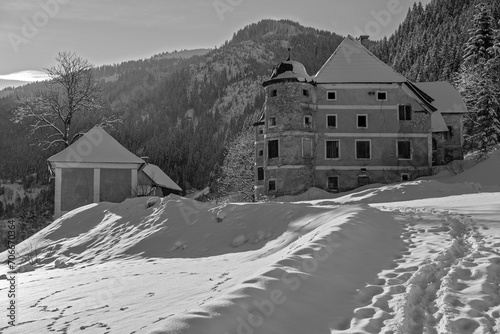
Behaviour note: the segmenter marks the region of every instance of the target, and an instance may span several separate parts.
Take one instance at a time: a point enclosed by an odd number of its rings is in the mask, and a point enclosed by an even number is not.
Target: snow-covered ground
[[[274,333],[290,334],[357,333],[500,333],[500,152],[496,151],[490,159],[458,175],[362,189],[321,199],[294,202],[214,205],[174,196],[161,199],[135,198],[119,204],[103,203],[89,205],[69,213],[19,246],[16,264],[26,267],[19,257],[36,249],[38,261],[34,271],[17,273],[17,326],[10,327],[6,315],[0,318],[0,333],[173,333],[233,334]],[[8,281],[0,280],[0,308],[6,314]],[[0,273],[10,276],[4,264]],[[4,252],[0,256],[2,264],[8,255]]]

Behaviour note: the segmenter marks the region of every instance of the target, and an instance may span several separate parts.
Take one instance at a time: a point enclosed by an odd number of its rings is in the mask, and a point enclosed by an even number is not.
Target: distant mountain
[[[168,59],[177,58],[186,59],[190,58],[194,56],[201,56],[206,54],[213,49],[206,49],[200,48],[202,49],[183,50],[179,51],[167,52],[163,53],[153,56],[153,58],[159,58]]]
[[[103,98],[107,111],[120,115],[124,122],[110,133],[133,152],[150,157],[150,161],[159,165],[183,188],[190,187],[203,188],[216,178],[212,172],[222,163],[228,143],[240,132],[245,124],[250,124],[259,113],[263,104],[264,96],[261,84],[270,74],[275,64],[286,59],[288,55],[287,47],[292,47],[292,58],[304,63],[310,73],[315,73],[341,42],[342,37],[333,33],[305,27],[288,20],[264,20],[238,31],[232,40],[213,50],[200,49],[166,53],[145,59],[97,67],[95,72],[103,87]],[[17,88],[11,96],[0,100],[0,118],[8,121],[0,123],[0,133],[4,152],[9,152],[12,159],[0,161],[0,176],[7,178],[46,170],[44,161],[49,154],[29,145],[25,130],[18,125],[9,124],[10,112],[16,106],[14,97],[27,95],[39,89],[39,84],[32,84]],[[1,127],[9,127],[3,133]]]
[[[161,54],[145,59],[98,67],[95,71],[103,87],[103,99],[107,112],[118,114],[124,122],[109,133],[133,152],[141,156],[146,155],[184,189],[191,187],[202,189],[215,180],[230,143],[255,120],[263,105],[264,93],[261,84],[271,73],[273,66],[288,58],[287,48],[291,47],[291,58],[303,63],[309,74],[314,75],[342,41],[343,37],[332,32],[306,27],[289,20],[264,20],[249,25],[234,33],[233,38],[214,50],[188,50]],[[376,55],[403,74],[416,81],[433,80],[448,80],[457,69],[461,61],[461,48],[468,35],[469,20],[472,16],[473,0],[434,0],[424,8],[420,3],[411,9],[406,19],[392,36],[381,41],[372,41],[370,47]],[[50,152],[42,152],[30,146],[24,129],[8,122],[10,112],[15,106],[14,96],[29,94],[37,89],[38,83],[17,88],[12,96],[0,99],[0,156],[9,156],[8,160],[0,159],[0,179],[46,170],[45,161]]]
[[[11,88],[17,87],[30,83],[29,81],[25,81],[13,80],[0,79],[0,91],[8,87],[13,87]],[[1,91],[0,93],[1,95]]]

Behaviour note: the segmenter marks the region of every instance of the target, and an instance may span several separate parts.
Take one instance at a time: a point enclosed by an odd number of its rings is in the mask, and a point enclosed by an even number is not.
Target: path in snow
[[[395,268],[380,273],[378,285],[368,285],[360,291],[358,299],[362,306],[355,310],[353,317],[348,325],[340,331],[332,331],[332,333],[360,333],[360,330],[369,333],[401,334],[434,333],[500,333],[500,254],[498,250],[500,246],[500,237],[488,239],[480,232],[479,228],[469,216],[454,214],[444,211],[414,208],[392,208],[391,211],[400,213],[402,223],[406,226],[403,235],[407,248],[396,262]]]

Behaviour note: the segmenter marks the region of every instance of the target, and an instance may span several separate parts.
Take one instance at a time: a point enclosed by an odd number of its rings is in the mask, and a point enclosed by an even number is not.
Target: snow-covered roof
[[[299,62],[288,59],[287,61],[282,62],[274,67],[273,71],[269,80],[264,81],[263,85],[264,87],[268,85],[277,82],[294,80],[292,81],[309,82],[313,81],[308,74],[303,64]]]
[[[407,82],[406,78],[392,69],[392,68],[383,62],[361,44],[361,43],[351,36],[347,36],[313,78],[317,83],[390,83]]]
[[[440,112],[444,114],[449,113],[466,113],[467,109],[460,94],[450,83],[443,81],[437,82],[428,82],[414,83],[417,87],[426,92],[426,93],[434,98],[432,105],[437,108]]]
[[[166,174],[157,166],[153,164],[146,164],[142,170],[149,178],[159,186],[175,190],[182,191],[182,189]]]
[[[103,129],[99,126],[95,126],[67,148],[47,159],[50,162],[73,162],[96,163],[136,163],[140,164],[145,162],[143,160],[132,153],[124,147]]]
[[[441,112],[438,110],[431,113],[431,131],[434,132],[445,132],[449,131],[447,125],[442,116]]]

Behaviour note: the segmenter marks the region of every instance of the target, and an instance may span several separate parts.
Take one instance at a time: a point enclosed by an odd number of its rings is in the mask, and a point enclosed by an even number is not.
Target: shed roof
[[[449,131],[446,123],[440,111],[438,110],[431,113],[431,131],[434,132],[445,132]]]
[[[437,82],[427,82],[413,83],[418,87],[434,98],[432,105],[437,108],[440,112],[444,114],[449,113],[466,113],[467,109],[459,92],[449,83],[445,81],[439,81]]]
[[[160,168],[156,165],[152,164],[146,164],[142,170],[151,180],[159,186],[175,190],[182,191],[182,189]]]
[[[406,78],[392,69],[392,68],[383,62],[361,44],[361,43],[351,36],[347,36],[313,78],[317,83],[392,83],[407,82]]]
[[[76,141],[60,152],[48,158],[48,162],[63,162],[98,163],[136,163],[140,164],[146,162],[125,148],[101,127],[95,126]]]

